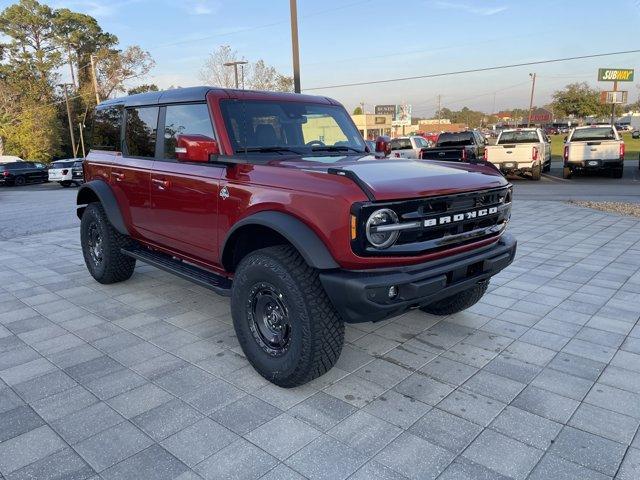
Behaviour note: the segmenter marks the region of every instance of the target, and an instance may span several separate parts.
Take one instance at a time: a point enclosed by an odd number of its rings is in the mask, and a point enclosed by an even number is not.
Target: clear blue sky
[[[302,88],[450,71],[487,66],[639,48],[640,0],[618,0],[612,3],[605,0],[540,0],[535,2],[510,0],[298,0],[302,79]],[[95,16],[104,29],[117,35],[123,45],[138,44],[151,53],[157,64],[146,81],[165,87],[172,85],[187,86],[200,84],[198,73],[208,54],[222,44],[228,44],[249,60],[263,59],[284,73],[291,74],[289,0],[52,0],[44,2],[54,7],[66,7]],[[495,91],[496,109],[528,105],[529,71],[538,73],[536,104],[543,105],[554,90],[572,81],[588,81],[595,87],[597,67],[636,67],[636,83],[626,85],[633,100],[637,98],[640,81],[640,54],[620,56],[441,78],[418,80],[370,86],[314,91],[335,98],[351,108],[363,101],[369,110],[373,104],[406,102],[414,104],[414,114],[431,114],[435,108],[437,95],[441,93],[443,106],[457,109],[465,106],[492,111]],[[2,8],[13,2],[0,0]]]

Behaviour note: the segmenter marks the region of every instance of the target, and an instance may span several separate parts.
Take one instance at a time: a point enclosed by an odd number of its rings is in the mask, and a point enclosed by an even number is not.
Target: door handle
[[[170,180],[155,179],[151,179],[151,182],[155,185],[161,190],[163,190],[170,187]]]
[[[114,177],[116,181],[121,181],[123,180],[125,176],[124,173],[120,172],[111,172],[111,175]]]

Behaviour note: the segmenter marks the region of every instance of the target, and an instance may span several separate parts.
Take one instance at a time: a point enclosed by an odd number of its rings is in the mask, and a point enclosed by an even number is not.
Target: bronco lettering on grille
[[[458,222],[494,214],[498,212],[498,207],[491,207],[484,209],[443,216],[424,220],[423,225],[425,227],[431,227],[446,224]]]

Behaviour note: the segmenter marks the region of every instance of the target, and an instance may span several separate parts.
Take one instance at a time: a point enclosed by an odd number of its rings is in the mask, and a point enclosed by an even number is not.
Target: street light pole
[[[240,88],[239,87],[238,66],[239,65],[243,66],[244,65],[248,63],[247,61],[232,61],[234,62],[229,62],[222,64],[225,66],[234,68],[235,86],[236,89]],[[244,83],[244,71],[243,73],[243,85]]]
[[[532,79],[532,85],[530,98],[529,113],[528,118],[527,127],[530,127],[531,125],[532,112],[534,95],[536,79],[536,73],[531,73],[529,74]]]
[[[298,28],[297,21],[297,0],[290,0],[291,33],[292,43],[293,70],[294,88],[294,93],[301,93],[300,69],[299,56]]]

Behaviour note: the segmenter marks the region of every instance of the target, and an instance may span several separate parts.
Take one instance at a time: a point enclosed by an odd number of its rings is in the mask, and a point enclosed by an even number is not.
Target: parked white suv
[[[391,151],[390,158],[400,158],[417,159],[421,158],[420,154],[422,150],[430,147],[431,146],[428,140],[420,136],[408,136],[406,137],[400,137],[392,139],[390,143]]]
[[[57,182],[62,186],[66,188],[74,184],[80,186],[84,181],[82,162],[83,158],[74,158],[70,159],[59,160],[52,163],[48,171],[48,179],[53,182]]]
[[[563,178],[570,178],[573,173],[588,171],[609,171],[614,178],[622,178],[625,152],[625,145],[614,126],[599,125],[574,128],[566,140],[563,155],[564,163]]]

